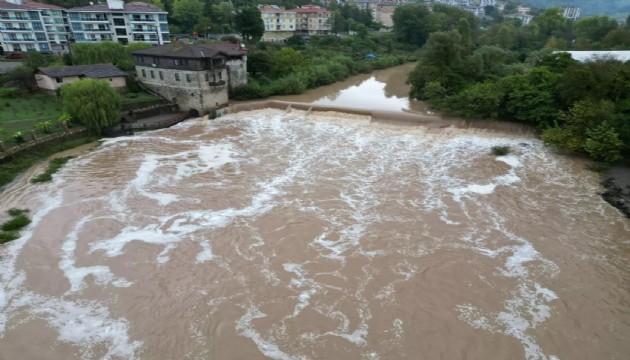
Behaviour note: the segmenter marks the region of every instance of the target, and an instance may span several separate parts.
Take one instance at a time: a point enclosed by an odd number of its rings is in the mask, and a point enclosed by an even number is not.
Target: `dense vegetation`
[[[254,99],[275,95],[299,94],[307,89],[329,84],[342,80],[351,75],[398,65],[413,59],[413,54],[396,48],[391,36],[379,34],[369,36],[362,37],[353,37],[341,38],[333,36],[312,37],[309,44],[305,44],[303,40],[299,37],[290,38],[287,47],[274,45],[262,44],[248,53],[248,69],[249,75],[248,84],[233,89],[232,98],[237,100]],[[379,54],[378,59],[366,60],[365,55],[370,53]]]
[[[434,31],[443,17],[438,13],[414,9],[425,21],[427,39],[422,49],[419,63],[408,79],[412,87],[411,96],[428,101],[435,108],[471,119],[494,119],[513,120],[528,123],[540,130],[542,138],[547,144],[569,152],[584,153],[600,161],[612,162],[630,156],[630,64],[608,59],[579,63],[565,53],[553,53],[557,49],[579,48],[617,49],[630,46],[630,30],[605,17],[588,17],[575,22],[564,19],[556,7],[542,12],[526,27],[514,20],[502,19],[482,30],[462,13],[456,27],[447,31]],[[422,41],[418,33],[411,33],[398,22],[394,27],[399,36]],[[395,10],[404,13],[406,5]],[[409,5],[420,9],[424,5]],[[456,13],[459,9],[452,8],[451,12]]]
[[[106,81],[96,79],[87,78],[65,85],[61,89],[61,95],[63,106],[65,112],[95,135],[100,135],[104,129],[120,123],[121,119],[120,113],[121,101],[120,97],[116,91],[112,89]]]

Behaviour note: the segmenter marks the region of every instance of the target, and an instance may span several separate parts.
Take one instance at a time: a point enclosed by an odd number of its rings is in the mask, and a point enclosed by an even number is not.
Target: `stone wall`
[[[247,84],[247,57],[243,55],[243,59],[236,59],[228,60],[226,64],[228,69],[229,79],[229,83],[230,89],[240,85]]]
[[[186,111],[197,110],[201,115],[212,110],[227,105],[228,101],[228,85],[227,87],[228,74],[226,68],[213,70],[199,71],[189,71],[157,68],[141,66],[136,66],[136,70],[138,78],[147,88],[179,106],[179,110]]]

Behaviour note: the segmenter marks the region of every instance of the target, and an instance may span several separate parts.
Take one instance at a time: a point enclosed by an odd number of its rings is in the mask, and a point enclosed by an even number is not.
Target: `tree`
[[[176,20],[180,27],[181,31],[188,33],[192,32],[193,28],[197,23],[199,19],[203,13],[203,5],[201,1],[197,0],[176,0],[173,4],[173,9],[172,18]]]
[[[243,39],[249,42],[251,41],[256,42],[262,37],[265,29],[261,14],[259,9],[253,6],[249,6],[242,9],[235,17],[235,27],[237,31],[239,31]]]
[[[419,46],[422,46],[427,40],[429,35],[434,29],[434,25],[432,16],[429,10],[425,5],[419,4],[408,4],[396,8],[392,17],[393,23],[394,23],[393,30],[396,35],[402,42]]]
[[[302,66],[306,65],[308,61],[300,52],[293,49],[289,47],[284,47],[278,51],[274,52],[271,58],[270,65],[271,75],[275,77],[279,77],[290,73],[294,70]]]
[[[95,134],[100,134],[106,128],[120,123],[120,111],[121,101],[119,96],[109,85],[105,80],[89,79],[84,79],[62,86],[61,91],[61,95],[64,111],[83,125],[91,132]]]
[[[584,149],[594,158],[600,160],[608,162],[613,162],[622,159],[621,150],[624,144],[619,138],[618,132],[605,121],[598,126],[587,131],[587,138],[584,145]]]

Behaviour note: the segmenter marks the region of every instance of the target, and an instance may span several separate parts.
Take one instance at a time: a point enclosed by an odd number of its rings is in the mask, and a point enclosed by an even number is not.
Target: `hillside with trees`
[[[626,49],[630,47],[630,28],[606,17],[587,17],[575,22],[563,18],[559,8],[551,8],[540,13],[526,27],[512,19],[502,19],[483,29],[462,14],[455,29],[429,32],[421,51],[420,60],[409,78],[412,97],[428,101],[435,109],[470,119],[494,119],[519,121],[532,125],[540,131],[542,139],[549,145],[571,153],[583,153],[603,162],[613,162],[630,157],[630,64],[606,58],[580,64],[565,53],[553,53],[557,50]],[[424,17],[425,26],[431,28],[445,20],[440,12],[426,13],[417,9],[424,5],[407,5],[399,8],[395,12],[416,12]],[[413,24],[399,21],[394,28],[398,35],[410,41],[422,41],[418,34],[407,31]]]

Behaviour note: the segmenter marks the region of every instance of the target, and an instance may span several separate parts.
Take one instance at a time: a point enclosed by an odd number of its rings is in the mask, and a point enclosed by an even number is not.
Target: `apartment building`
[[[0,47],[7,52],[35,51],[61,54],[69,51],[68,43],[72,41],[81,42],[116,41],[125,44],[132,42],[143,42],[159,45],[170,43],[170,38],[166,12],[153,5],[140,2],[125,3],[121,0],[109,0],[104,4],[92,4],[87,6],[69,9],[27,0],[0,0]]]
[[[57,6],[39,3],[27,0],[0,0],[0,47],[7,52],[33,51],[62,53],[68,51],[67,24],[63,8]]]
[[[170,38],[167,19],[167,12],[153,5],[140,2],[125,3],[121,0],[107,0],[107,4],[94,4],[82,7],[72,8],[67,10],[72,36],[76,42],[115,41],[126,45],[131,42],[145,42],[157,45],[170,43]]]
[[[287,10],[283,8],[273,5],[260,5],[259,7],[265,28],[265,32],[263,35],[263,41],[276,42],[282,42],[294,35],[300,35],[304,36],[311,35],[324,35],[329,33],[332,28],[332,13],[324,8],[314,5],[307,5],[294,9]]]

